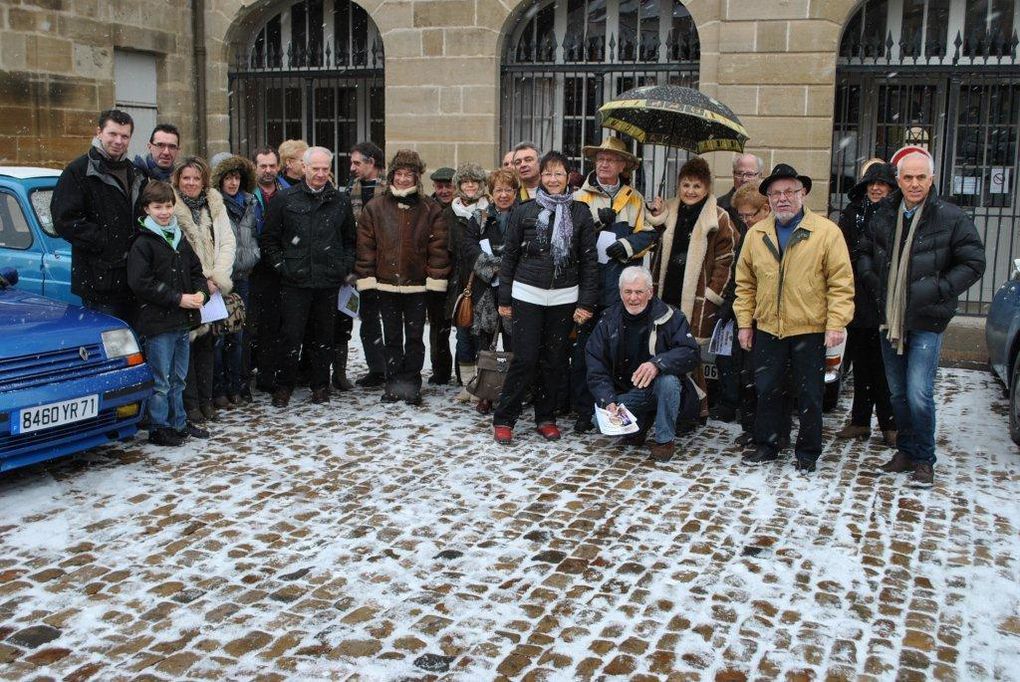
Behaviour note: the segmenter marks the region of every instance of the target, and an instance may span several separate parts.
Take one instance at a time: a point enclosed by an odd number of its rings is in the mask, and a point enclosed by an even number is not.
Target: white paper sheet
[[[598,257],[598,261],[600,264],[604,264],[608,263],[610,259],[606,252],[607,248],[618,240],[617,235],[609,231],[604,230],[599,232],[597,243]]]
[[[351,317],[357,319],[359,318],[360,300],[360,295],[354,287],[350,285],[345,285],[340,288],[338,295],[338,311]]]
[[[722,356],[731,356],[734,337],[734,324],[732,320],[724,324],[720,320],[716,324],[709,345],[708,351],[712,354]]]
[[[217,291],[211,295],[209,300],[201,309],[201,323],[205,324],[221,320],[226,319],[228,315],[221,291]]]
[[[619,412],[617,416],[612,415],[607,410],[595,405],[595,412],[600,431],[604,434],[613,436],[630,434],[640,430],[636,418],[623,404],[619,404]]]

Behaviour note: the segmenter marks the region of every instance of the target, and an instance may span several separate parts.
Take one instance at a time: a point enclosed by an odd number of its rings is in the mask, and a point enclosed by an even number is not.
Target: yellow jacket
[[[846,243],[839,228],[829,220],[804,208],[804,218],[791,236],[784,252],[780,258],[774,215],[752,226],[744,238],[736,272],[736,300],[733,308],[739,328],[749,328],[755,321],[758,329],[780,338],[803,334],[842,330],[852,319],[854,311],[854,281]]]

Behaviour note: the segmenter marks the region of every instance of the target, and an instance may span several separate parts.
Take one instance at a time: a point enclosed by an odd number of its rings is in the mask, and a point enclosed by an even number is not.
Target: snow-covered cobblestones
[[[890,453],[876,437],[867,443],[835,441],[842,416],[825,417],[825,451],[813,476],[798,476],[789,459],[751,469],[740,463],[735,426],[709,422],[669,464],[654,464],[643,449],[621,449],[601,435],[546,444],[521,421],[513,448],[493,445],[487,420],[453,401],[453,387],[427,390],[423,408],[381,405],[374,390],[344,394],[327,406],[312,406],[299,391],[288,412],[274,412],[264,396],[252,407],[225,413],[213,440],[168,451],[138,441],[0,478],[0,678],[118,679],[488,679],[571,680],[620,676],[635,680],[740,679],[1020,679],[1020,456],[1006,434],[1005,402],[990,373],[943,369],[938,382],[940,460],[932,490],[911,488],[906,477],[875,474]]]

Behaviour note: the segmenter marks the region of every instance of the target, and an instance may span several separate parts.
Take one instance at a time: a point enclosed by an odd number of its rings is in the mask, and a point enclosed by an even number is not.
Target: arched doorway
[[[984,276],[961,301],[961,313],[983,315],[998,285],[1008,277],[1014,256],[1020,252],[1020,204],[1017,175],[1020,170],[1020,74],[1017,31],[1020,26],[1020,0],[864,0],[849,20],[843,32],[837,66],[829,210],[838,211],[846,204],[846,191],[853,185],[863,162],[874,155],[887,160],[902,145],[915,144],[928,148],[935,160],[936,186],[941,195],[970,212],[986,246],[988,265]]]
[[[348,152],[357,141],[370,140],[384,148],[384,97],[382,41],[377,28],[364,9],[347,0],[290,0],[258,25],[238,52],[229,74],[230,137],[232,151],[248,156],[262,146],[276,147],[285,139],[302,138],[311,145],[325,146],[336,153],[335,176],[341,185],[347,182],[349,173]]]
[[[604,135],[597,122],[597,109],[605,101],[630,88],[657,84],[675,84],[697,87],[700,52],[697,30],[689,11],[678,0],[541,0],[519,11],[510,22],[502,60],[501,113],[501,138],[504,150],[523,140],[535,141],[543,150],[561,149],[583,173],[590,171],[580,153],[583,145],[598,144]],[[636,183],[643,192],[654,195],[653,183],[667,173],[667,194],[673,191],[677,166],[687,155],[651,145],[635,145],[644,162]]]

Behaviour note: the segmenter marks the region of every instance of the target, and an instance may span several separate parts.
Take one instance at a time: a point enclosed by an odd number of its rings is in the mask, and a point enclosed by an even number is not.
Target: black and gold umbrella
[[[627,135],[644,144],[655,144],[681,148],[699,154],[714,151],[742,152],[749,136],[737,117],[727,106],[695,89],[673,85],[638,87],[622,93],[615,99],[605,103],[598,110],[601,125]]]

